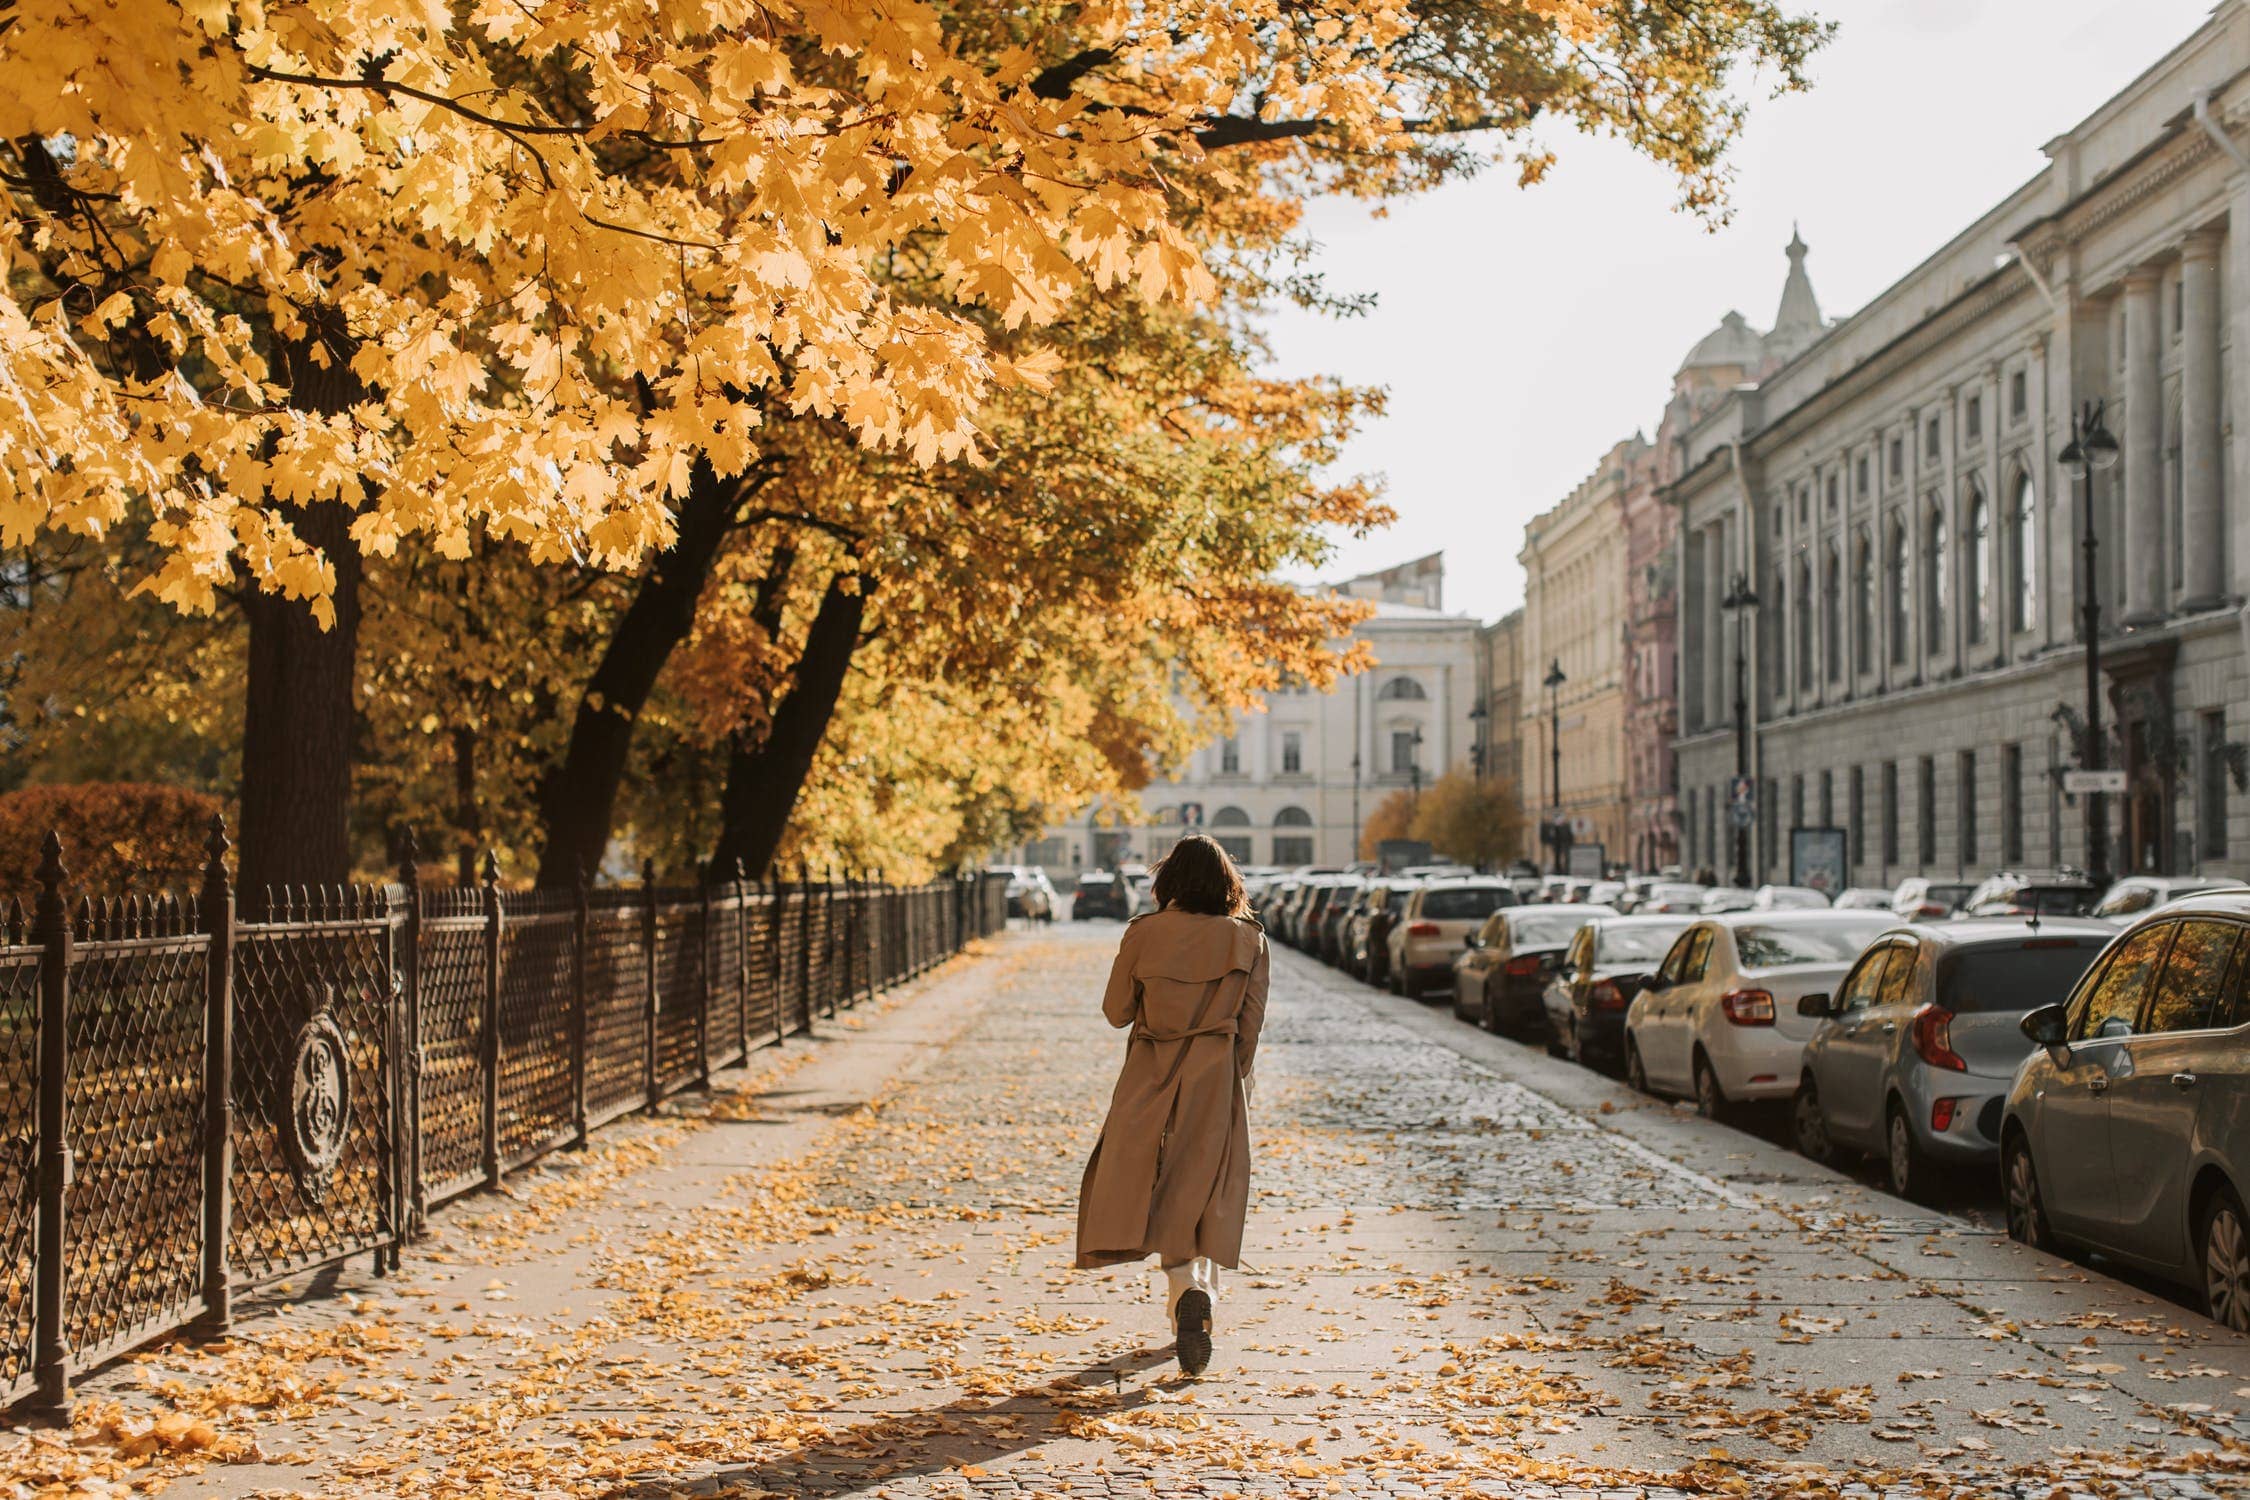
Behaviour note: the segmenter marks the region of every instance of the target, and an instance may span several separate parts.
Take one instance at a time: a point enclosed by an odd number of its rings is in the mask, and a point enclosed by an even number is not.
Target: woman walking
[[[1153,874],[1155,911],[1128,923],[1103,999],[1103,1013],[1113,1027],[1132,1027],[1126,1057],[1102,1132],[1082,1179],[1076,1265],[1087,1269],[1158,1256],[1167,1279],[1167,1310],[1181,1370],[1195,1376],[1208,1365],[1219,1268],[1238,1265],[1248,1198],[1250,1155],[1247,1112],[1252,1066],[1268,994],[1269,958],[1264,932],[1249,914],[1241,879],[1225,851],[1207,836],[1191,835],[1178,842]]]

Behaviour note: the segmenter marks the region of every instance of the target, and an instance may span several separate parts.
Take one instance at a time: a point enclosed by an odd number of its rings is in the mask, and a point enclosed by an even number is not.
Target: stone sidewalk
[[[624,1127],[443,1214],[395,1280],[340,1274],[252,1306],[229,1346],[164,1349],[88,1383],[77,1448],[16,1448],[0,1480],[74,1467],[80,1493],[175,1473],[166,1494],[209,1496],[1165,1496],[2156,1495],[2250,1493],[2250,1346],[2163,1299],[1905,1205],[1781,1151],[1279,952],[1253,1126],[1257,1159],[1249,1248],[1219,1310],[1217,1359],[1200,1382],[1178,1377],[1150,1274],[1069,1270],[1076,1186],[1122,1046],[1094,1010],[1118,928],[1102,923],[1010,934],[889,1001],[766,1054],[673,1117]]]

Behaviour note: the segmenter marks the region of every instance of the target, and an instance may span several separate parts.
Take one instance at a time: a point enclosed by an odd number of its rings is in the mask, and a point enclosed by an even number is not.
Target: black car
[[[1365,922],[1365,955],[1360,977],[1376,988],[1387,988],[1389,980],[1390,934],[1415,887],[1411,883],[1395,882],[1379,888],[1383,897],[1382,905],[1370,911]]]
[[[1625,1014],[1644,979],[1657,968],[1675,939],[1695,920],[1689,915],[1659,915],[1605,918],[1580,929],[1565,952],[1561,967],[1550,980],[1543,996],[1549,1028],[1549,1050],[1586,1066],[1609,1067],[1623,1064]]]
[[[1322,915],[1316,943],[1311,950],[1328,964],[1342,966],[1347,956],[1344,941],[1347,920],[1365,895],[1365,886],[1355,881],[1341,885],[1332,895]]]
[[[1101,917],[1125,920],[1130,914],[1132,894],[1126,882],[1115,874],[1094,870],[1078,877],[1070,915],[1075,922]]]
[[[1620,916],[1613,908],[1578,903],[1505,907],[1492,913],[1455,962],[1455,1014],[1496,1033],[1530,1038],[1543,1034],[1547,1026],[1543,997],[1548,980],[1560,969],[1564,953],[1582,928],[1597,920]]]
[[[1291,935],[1295,946],[1304,952],[1317,954],[1319,950],[1319,931],[1329,906],[1339,891],[1339,882],[1331,878],[1314,882],[1298,910]]]

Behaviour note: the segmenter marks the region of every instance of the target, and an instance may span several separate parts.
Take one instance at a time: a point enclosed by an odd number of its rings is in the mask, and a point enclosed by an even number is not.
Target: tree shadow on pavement
[[[677,1497],[774,1494],[820,1500],[974,1464],[990,1462],[1073,1436],[1058,1419],[1071,1410],[1097,1415],[1133,1410],[1147,1403],[1144,1390],[1120,1391],[1121,1379],[1172,1361],[1169,1346],[1111,1358],[999,1399],[966,1397],[940,1407],[881,1415],[834,1433],[829,1439],[769,1463],[724,1467],[699,1478],[666,1477],[635,1481],[604,1493],[603,1500],[673,1500]]]

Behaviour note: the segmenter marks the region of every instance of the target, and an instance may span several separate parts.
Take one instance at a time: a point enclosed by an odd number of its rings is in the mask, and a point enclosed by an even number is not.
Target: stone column
[[[2182,418],[2184,609],[2194,610],[2216,606],[2226,594],[2222,528],[2222,405],[2218,279],[2222,234],[2209,228],[2189,236],[2183,249]]]
[[[2163,617],[2165,600],[2164,499],[2162,491],[2162,424],[2160,369],[2162,341],[2160,275],[2155,266],[2143,265],[2128,273],[2124,290],[2125,342],[2123,453],[2125,594],[2122,621],[2127,625],[2151,623]]]

